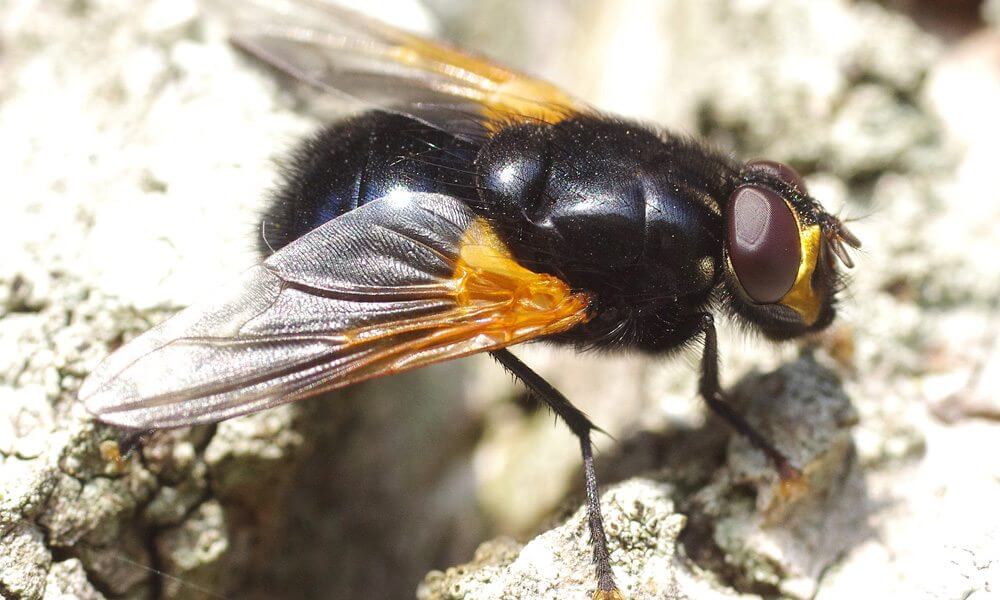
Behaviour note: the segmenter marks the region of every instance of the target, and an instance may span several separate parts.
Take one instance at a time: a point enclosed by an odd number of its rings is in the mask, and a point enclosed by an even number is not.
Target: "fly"
[[[852,266],[847,249],[861,243],[816,201],[794,169],[773,161],[736,162],[692,140],[601,112],[554,86],[473,55],[320,1],[288,0],[286,9],[235,35],[236,47],[318,89],[366,101],[372,110],[329,125],[300,144],[260,226],[262,262],[212,300],[190,307],[113,352],[85,381],[78,395],[97,420],[134,432],[216,422],[364,381],[475,353],[488,352],[567,423],[581,444],[597,586],[594,598],[621,598],[611,568],[601,512],[590,437],[596,426],[563,395],[507,350],[510,345],[541,340],[579,348],[666,354],[693,341],[703,341],[698,389],[710,408],[767,455],[785,482],[795,480],[800,472],[730,406],[719,382],[715,314],[726,312],[769,339],[787,340],[826,328],[834,319],[839,280],[837,262]]]

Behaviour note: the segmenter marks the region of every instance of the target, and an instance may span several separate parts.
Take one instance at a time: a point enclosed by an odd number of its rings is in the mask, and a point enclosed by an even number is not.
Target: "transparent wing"
[[[81,387],[80,396],[88,410],[102,421],[130,429],[154,429],[218,421],[368,379],[482,351],[491,350],[571,328],[586,319],[587,296],[573,292],[559,278],[531,272],[516,263],[497,236],[459,200],[441,194],[397,193],[340,216],[286,246],[210,301],[189,308],[126,344],[100,365]]]
[[[245,2],[216,2],[234,28],[233,40],[236,46],[287,74],[323,90],[347,95],[378,107],[408,115],[461,137],[478,138],[498,124],[520,121],[558,122],[573,114],[590,112],[590,108],[558,87],[446,45],[395,28],[336,5],[329,0],[252,0]]]

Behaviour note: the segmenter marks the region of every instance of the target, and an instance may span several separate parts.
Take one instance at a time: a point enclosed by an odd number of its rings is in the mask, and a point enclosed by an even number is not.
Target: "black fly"
[[[728,405],[719,383],[714,313],[726,310],[770,339],[783,340],[826,328],[834,318],[838,275],[835,259],[852,266],[844,245],[857,248],[860,242],[811,197],[801,178],[790,167],[771,161],[735,162],[691,140],[601,113],[549,84],[447,46],[393,28],[317,0],[289,0],[285,11],[235,36],[237,47],[314,87],[367,101],[374,110],[330,125],[302,143],[261,225],[263,262],[214,299],[187,309],[114,352],[86,381],[79,396],[98,419],[133,432],[214,422],[373,378],[479,352],[489,352],[563,419],[580,440],[597,577],[596,598],[617,598],[600,511],[590,436],[595,427],[570,401],[505,349],[533,339],[592,348],[663,354],[700,338],[703,346],[699,391],[710,407],[769,457],[785,481],[797,478],[797,469]]]

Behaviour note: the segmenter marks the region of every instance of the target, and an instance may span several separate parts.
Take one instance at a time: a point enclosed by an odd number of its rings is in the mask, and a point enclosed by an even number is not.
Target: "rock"
[[[737,386],[735,399],[743,406],[750,422],[782,451],[803,473],[802,482],[782,482],[764,456],[739,435],[730,438],[725,467],[717,471],[711,482],[684,502],[695,523],[686,538],[693,556],[716,572],[727,573],[740,590],[773,587],[789,598],[813,598],[823,574],[847,549],[871,533],[865,523],[870,508],[864,482],[857,464],[851,429],[858,418],[837,377],[807,356],[766,375],[749,377]]]
[[[538,536],[524,546],[503,537],[484,544],[477,550],[473,563],[430,573],[418,589],[417,598],[421,600],[510,599],[553,599],[590,597],[596,587],[591,560],[591,549],[585,509],[581,507],[563,524]],[[679,556],[677,542],[687,518],[675,511],[669,484],[637,478],[611,488],[601,497],[617,584],[626,597],[636,600],[659,598],[737,598],[741,596],[705,580],[694,566]]]
[[[105,597],[94,588],[88,580],[82,563],[76,559],[70,559],[53,564],[48,573],[43,600],[99,600]]]
[[[12,1],[0,8],[5,83],[0,90],[0,171],[5,200],[0,206],[0,456],[0,595],[6,598],[248,596],[278,590],[290,597],[406,597],[430,569],[419,593],[424,597],[475,596],[501,586],[522,596],[564,583],[582,595],[590,589],[589,560],[579,514],[561,510],[579,485],[577,444],[486,358],[455,362],[213,427],[158,433],[119,465],[101,455],[119,433],[94,424],[74,399],[81,381],[108,352],[254,261],[255,213],[289,145],[321,123],[310,99],[229,49],[221,26],[191,1]],[[689,360],[583,355],[536,346],[515,350],[611,434],[596,440],[617,577],[633,597],[868,597],[975,597],[991,592],[1000,545],[992,515],[1000,500],[996,454],[996,311],[1000,210],[995,175],[997,136],[996,0],[982,4],[986,28],[955,42],[938,39],[881,5],[843,0],[734,0],[525,4],[439,0],[380,3],[385,17],[431,30],[438,20],[447,36],[562,84],[599,105],[705,138],[744,157],[766,156],[794,163],[827,207],[864,218],[850,226],[865,242],[834,329],[805,342],[814,358],[797,358],[802,348],[745,340],[736,326],[722,330],[723,370],[745,412],[807,470],[805,495],[787,500],[761,456],[704,414]],[[526,541],[489,541],[462,571],[477,544],[501,534]],[[553,513],[569,520],[552,529]]]
[[[240,578],[240,568],[246,568],[248,547],[236,543],[226,522],[225,509],[216,501],[208,499],[191,512],[183,523],[165,530],[157,537],[157,553],[161,558],[163,570],[173,576],[164,584],[164,595],[173,598],[199,598],[208,593],[214,595],[214,590],[232,589],[232,580]],[[243,540],[244,544],[250,540]]]
[[[0,591],[13,597],[38,597],[45,591],[47,574],[52,564],[52,556],[45,544],[44,539],[40,531],[25,524],[21,524],[5,531],[0,539]]]
[[[693,493],[673,486],[677,473],[667,472],[632,478],[606,491],[601,499],[617,583],[628,598],[736,597],[740,591],[771,589],[787,597],[812,598],[824,573],[849,548],[871,532],[864,523],[870,507],[854,454],[851,430],[857,418],[835,375],[808,357],[766,375],[749,377],[736,388],[751,422],[770,437],[805,473],[793,492],[783,484],[763,455],[741,438],[732,437],[723,463],[714,465],[708,483]],[[417,592],[420,599],[540,598],[585,597],[595,584],[585,511],[581,508],[556,528],[540,534],[523,546],[502,537],[482,545],[471,563],[428,575]]]

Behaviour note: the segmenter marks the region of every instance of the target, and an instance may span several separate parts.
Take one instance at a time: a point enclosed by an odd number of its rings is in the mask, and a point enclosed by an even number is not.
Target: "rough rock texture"
[[[535,538],[523,547],[508,539],[503,538],[482,544],[471,564],[430,574],[418,590],[417,596],[420,600],[479,598],[527,598],[550,599],[584,597],[594,588],[585,510],[581,508],[564,524]],[[733,594],[704,582],[677,556],[678,538],[686,523],[685,516],[677,513],[671,500],[669,485],[638,478],[612,488],[604,497],[601,508],[605,512],[611,543],[610,549],[619,563],[619,579],[629,583],[622,588],[631,599],[662,598],[665,592],[677,598],[685,596],[731,598]]]
[[[187,0],[10,0],[0,3],[0,180],[4,181],[0,243],[0,598],[405,597],[417,592],[423,598],[586,597],[591,585],[585,531],[579,510],[579,456],[570,434],[532,406],[489,359],[456,362],[211,427],[157,434],[121,465],[101,454],[115,433],[90,422],[73,398],[81,380],[107,352],[253,261],[255,211],[288,145],[319,123],[308,97],[232,53],[218,24]],[[437,20],[448,37],[551,78],[600,106],[702,136],[745,157],[766,156],[795,164],[828,208],[843,207],[865,245],[835,328],[799,346],[772,347],[725,329],[722,366],[742,409],[806,469],[808,486],[781,489],[760,455],[706,416],[694,393],[693,354],[672,360],[574,355],[535,346],[517,351],[614,436],[597,440],[616,577],[631,597],[984,598],[996,593],[1000,574],[1000,471],[995,460],[1000,432],[997,254],[1000,250],[1000,194],[994,177],[1000,142],[1000,13],[995,0],[983,4],[984,25],[946,43],[918,28],[907,14],[848,0],[681,0],[572,3],[401,1],[378,5],[383,17],[429,31]]]
[[[628,598],[729,598],[738,596],[737,590],[763,590],[798,597],[812,597],[824,569],[848,548],[871,533],[863,517],[870,508],[855,458],[850,428],[858,418],[835,376],[808,356],[767,375],[751,377],[741,383],[739,403],[804,472],[803,480],[792,486],[783,484],[763,457],[740,438],[726,443],[724,436],[704,435],[698,454],[712,456],[698,464],[694,482],[683,471],[691,467],[690,461],[676,461],[646,478],[634,477],[606,492],[602,500],[616,580]],[[417,594],[423,600],[456,600],[472,598],[584,598],[594,587],[586,513],[581,507],[565,523],[521,546],[502,537],[482,545],[471,564],[429,574]],[[630,460],[643,453],[656,456],[649,441],[629,449]],[[683,438],[666,442],[669,447],[684,447]]]

